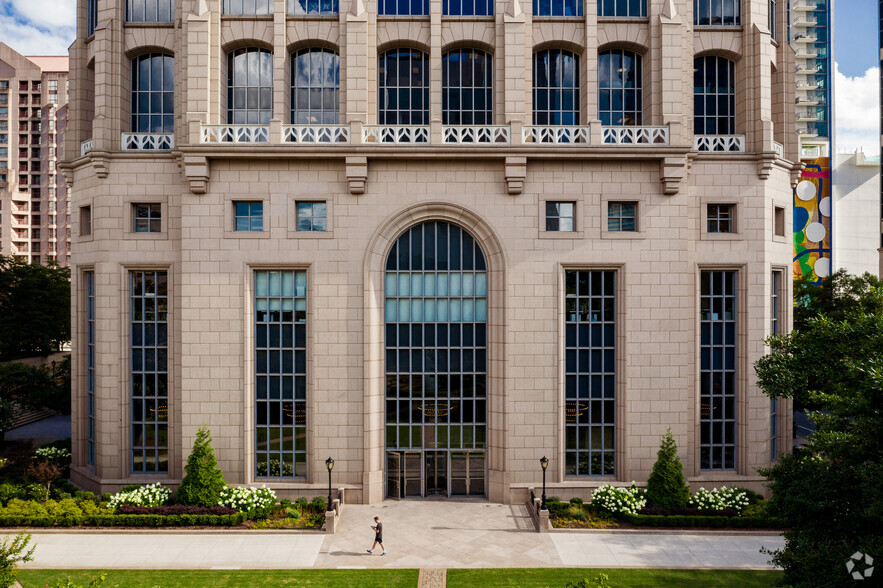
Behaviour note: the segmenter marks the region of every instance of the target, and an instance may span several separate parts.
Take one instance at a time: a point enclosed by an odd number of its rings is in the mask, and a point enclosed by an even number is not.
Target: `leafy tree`
[[[773,553],[773,562],[786,570],[781,582],[795,586],[824,586],[851,583],[844,564],[856,550],[878,557],[883,554],[883,380],[883,286],[868,275],[858,278],[842,275],[832,280],[818,305],[791,334],[769,338],[772,352],[758,361],[755,367],[760,387],[769,395],[787,398],[821,409],[810,414],[818,429],[806,446],[780,458],[779,463],[761,472],[768,477],[773,496],[769,508],[788,521],[785,549]]]
[[[70,340],[70,269],[53,265],[30,264],[17,258],[0,256],[0,359],[11,359],[35,355],[47,355],[61,349],[62,345]]]
[[[668,509],[685,508],[690,498],[690,491],[685,482],[682,465],[677,453],[677,445],[669,429],[663,437],[657,459],[647,483],[646,499],[649,504]]]
[[[20,531],[12,540],[6,539],[0,541],[0,587],[9,587],[16,583],[17,565],[21,563],[33,561],[33,555],[35,548],[33,546],[28,550],[29,543],[32,536],[24,531]]]
[[[185,467],[186,474],[179,487],[176,494],[177,503],[188,505],[195,505],[209,507],[218,505],[221,491],[226,487],[222,471],[218,466],[211,444],[211,432],[204,426],[199,428],[193,448]]]

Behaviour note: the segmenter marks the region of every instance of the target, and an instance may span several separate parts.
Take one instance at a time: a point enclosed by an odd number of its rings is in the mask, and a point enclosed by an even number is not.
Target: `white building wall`
[[[879,253],[881,231],[880,214],[880,160],[868,161],[862,152],[852,154],[836,154],[833,160],[833,207],[832,214],[833,234],[832,253],[834,270],[844,269],[851,274],[861,274],[865,272],[877,275],[879,271]]]

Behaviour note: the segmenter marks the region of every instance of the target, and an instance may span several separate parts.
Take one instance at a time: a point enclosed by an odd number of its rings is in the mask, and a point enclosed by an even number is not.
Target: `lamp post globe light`
[[[549,461],[544,455],[540,460],[540,464],[542,469],[543,477],[543,482],[541,502],[541,510],[547,510],[546,499],[546,472],[549,462]]]
[[[328,471],[328,498],[326,510],[331,510],[332,506],[332,496],[331,477],[331,473],[334,466],[334,461],[330,456],[325,462],[326,467]]]

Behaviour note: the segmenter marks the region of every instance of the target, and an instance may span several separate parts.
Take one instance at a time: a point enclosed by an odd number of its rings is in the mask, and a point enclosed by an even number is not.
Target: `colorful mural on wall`
[[[806,166],[794,192],[793,231],[794,247],[793,270],[794,278],[808,277],[815,282],[831,274],[831,190],[829,157],[805,160]]]

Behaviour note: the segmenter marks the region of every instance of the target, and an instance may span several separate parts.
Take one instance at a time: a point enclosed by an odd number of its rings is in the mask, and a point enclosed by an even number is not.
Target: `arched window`
[[[243,48],[228,53],[227,87],[227,124],[268,124],[273,115],[273,61],[271,52],[258,48]]]
[[[131,131],[138,133],[171,133],[174,129],[174,58],[168,55],[154,53],[140,56],[132,60]]]
[[[694,133],[698,135],[720,135],[736,133],[735,107],[735,64],[731,60],[716,56],[705,56],[694,59]]]
[[[646,0],[598,0],[598,17],[647,17],[647,7]]]
[[[442,69],[442,93],[443,125],[488,125],[493,123],[492,66],[492,59],[489,53],[473,49],[459,49],[448,52],[443,56]]]
[[[223,14],[228,15],[238,15],[253,16],[272,15],[273,8],[273,4],[272,0],[223,0]]]
[[[339,120],[339,54],[327,49],[307,48],[291,54],[291,124],[337,124]]]
[[[421,50],[402,48],[386,51],[380,55],[378,69],[379,89],[378,120],[380,125],[429,125],[429,68],[428,55]]]
[[[127,22],[172,22],[174,11],[172,0],[126,0],[126,18]]]
[[[533,16],[583,16],[583,0],[533,0]]]
[[[694,24],[699,25],[722,26],[737,26],[741,24],[741,0],[694,0]]]
[[[429,0],[378,0],[378,5],[379,15],[406,16],[425,16],[429,15]]]
[[[641,56],[631,51],[614,50],[602,52],[599,56],[598,74],[599,100],[599,116],[603,126],[626,126],[641,125],[643,104],[642,89],[642,67]]]
[[[569,51],[557,49],[534,52],[533,75],[533,124],[538,125],[578,125],[580,121],[580,105],[579,56]]]
[[[443,0],[443,15],[460,16],[490,16],[494,14],[493,0]]]
[[[442,495],[485,495],[485,461],[487,442],[487,311],[488,279],[485,258],[480,246],[467,231],[447,222],[429,221],[412,227],[397,239],[387,257],[385,277],[385,335],[387,494],[391,497]]]

